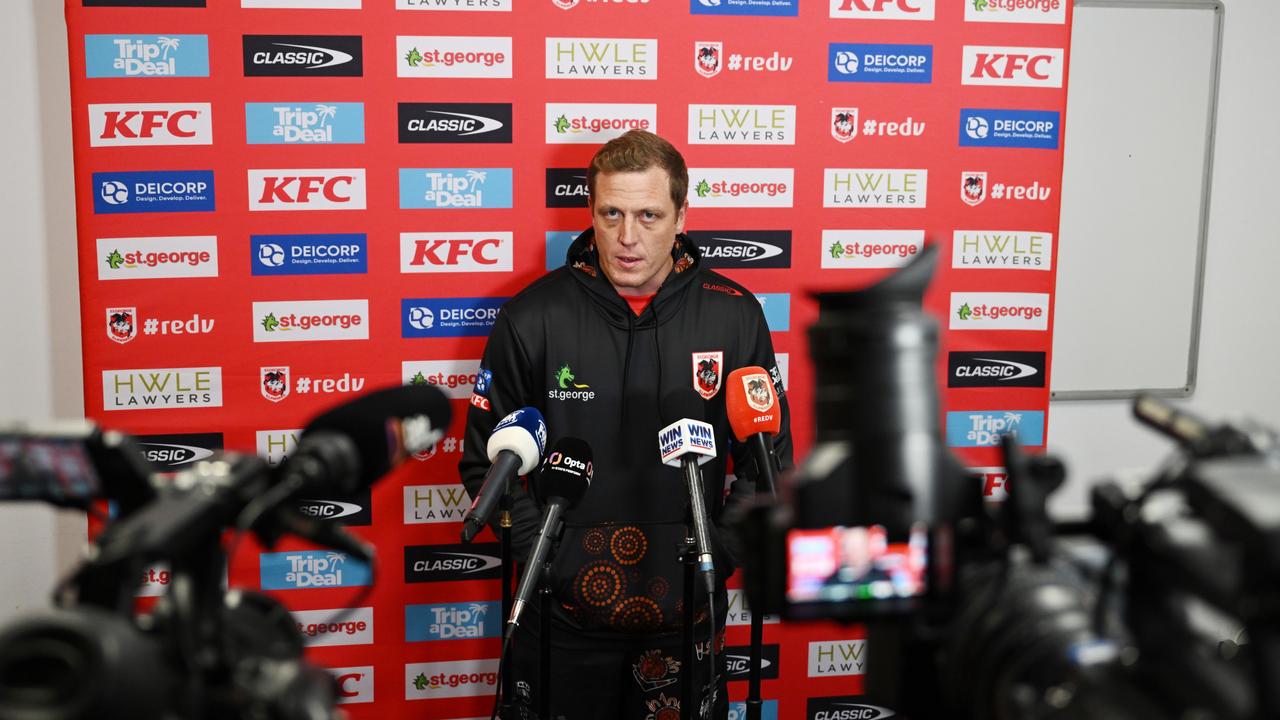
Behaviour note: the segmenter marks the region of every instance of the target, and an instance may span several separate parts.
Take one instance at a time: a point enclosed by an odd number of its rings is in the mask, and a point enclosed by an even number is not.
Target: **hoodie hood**
[[[600,268],[598,254],[594,247],[594,228],[587,228],[571,244],[566,254],[565,264],[573,278],[585,289],[609,322],[616,327],[628,329],[640,329],[663,324],[673,316],[673,312],[663,312],[672,307],[673,302],[687,291],[695,278],[702,273],[703,266],[700,251],[686,234],[678,234],[672,248],[673,267],[644,312],[637,318],[625,300],[621,297]]]

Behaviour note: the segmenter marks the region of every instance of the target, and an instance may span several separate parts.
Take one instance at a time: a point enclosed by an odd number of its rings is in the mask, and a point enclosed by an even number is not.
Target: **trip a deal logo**
[[[508,298],[427,298],[402,300],[402,337],[409,338],[479,336],[487,336],[501,307]]]
[[[690,13],[696,15],[719,15],[723,16],[736,15],[765,16],[798,16],[799,0],[690,0]]]
[[[167,212],[203,212],[215,210],[214,175],[211,170],[176,170],[168,171],[97,172],[92,175],[94,210],[96,214]]]
[[[339,552],[314,550],[267,553],[260,554],[260,583],[263,590],[276,590],[362,586],[371,584],[371,573],[368,565]]]
[[[399,172],[399,187],[400,205],[401,209],[512,208],[513,172],[511,168],[401,168]]]
[[[689,206],[694,207],[793,207],[794,169],[790,168],[689,168],[690,187]]]
[[[319,144],[360,144],[364,142],[364,104],[359,102],[265,102],[261,103],[245,103],[246,139],[248,144],[283,144],[296,145]]]
[[[495,601],[477,601],[464,603],[405,605],[405,642],[419,642],[440,640],[494,638],[499,637],[502,622],[500,603]]]
[[[244,35],[243,40],[244,76],[359,77],[363,75],[362,36],[294,35]]]
[[[368,301],[364,299],[351,300],[273,301],[253,302],[254,342],[275,342],[341,340],[368,340]]]
[[[928,84],[932,82],[933,47],[928,45],[862,44],[831,43],[829,47],[828,68],[828,82],[899,83]]]
[[[1039,446],[1044,444],[1044,415],[1043,411],[1021,410],[1004,410],[1000,411],[953,411],[947,413],[946,426],[947,442],[949,447],[999,447],[1003,436],[1007,434],[1016,437],[1020,444],[1026,446]]]
[[[207,35],[166,34],[162,35],[85,35],[86,78],[206,77],[209,73]]]

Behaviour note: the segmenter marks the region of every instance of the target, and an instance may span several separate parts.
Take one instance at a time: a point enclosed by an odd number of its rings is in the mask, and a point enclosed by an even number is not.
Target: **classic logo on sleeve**
[[[173,171],[99,172],[92,174],[94,209],[95,214],[169,212],[206,212],[215,210],[214,175],[211,170],[177,170]]]
[[[632,129],[638,129],[656,132],[657,120],[657,104],[585,103],[546,103],[545,140],[547,144],[602,144]]]
[[[249,210],[254,211],[348,210],[363,210],[366,206],[366,169],[308,169],[248,169]]]
[[[927,199],[928,169],[829,169],[824,169],[824,207],[897,208],[925,208]]]
[[[950,330],[1022,330],[1043,331],[1047,329],[1049,308],[1049,295],[1044,293],[957,292],[952,292],[951,297]]]
[[[967,85],[1062,88],[1064,65],[1064,50],[1059,48],[1014,47],[996,46],[963,46],[962,84]]]
[[[868,269],[901,267],[907,264],[924,248],[924,230],[822,230],[822,244],[821,267],[825,269]]]
[[[98,147],[189,145],[212,145],[211,103],[130,103],[126,104],[88,104],[90,146]]]
[[[360,102],[267,102],[263,103],[246,103],[246,139],[249,144],[364,144],[364,104]]]
[[[830,4],[829,17],[836,18],[867,20],[881,19],[886,20],[914,20],[929,21],[934,19],[935,9],[935,0],[829,0]]]
[[[1044,232],[984,230],[955,230],[953,234],[952,267],[958,269],[1011,269],[1050,270],[1052,261],[1053,234]]]
[[[368,299],[354,299],[352,300],[273,301],[253,302],[254,342],[280,342],[336,340],[368,340]]]
[[[715,105],[689,104],[688,109],[688,143],[693,144],[747,145],[795,145],[796,110],[794,105]]]
[[[85,35],[86,78],[208,77],[208,35],[167,34],[163,35]]]
[[[853,44],[846,43],[831,43],[829,47],[828,68],[828,82],[892,83],[909,83],[928,84],[932,82],[933,46],[929,45]]]
[[[412,78],[512,78],[512,37],[396,36],[397,76]]]
[[[693,389],[705,399],[710,400],[719,392],[722,380],[723,356],[723,351],[692,352]]]
[[[399,185],[400,205],[401,209],[443,209],[512,208],[513,172],[511,168],[400,168],[399,173]]]
[[[363,75],[362,36],[294,35],[244,35],[243,40],[243,63],[245,77],[265,76],[359,77]]]
[[[949,447],[1000,447],[1002,437],[1007,434],[1014,435],[1023,446],[1039,446],[1044,444],[1044,411],[1018,410],[1002,411],[956,411],[947,413],[946,425],[947,443]]]
[[[547,37],[546,42],[546,79],[605,79],[628,80],[656,80],[658,71],[657,39],[617,38],[563,38]]]
[[[217,237],[211,236],[183,236],[179,237],[101,238],[97,240],[98,280],[117,280],[218,277]]]

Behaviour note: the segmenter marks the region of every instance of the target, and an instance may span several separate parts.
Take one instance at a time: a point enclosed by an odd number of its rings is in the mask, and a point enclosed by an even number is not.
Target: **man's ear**
[[[688,200],[686,199],[678,211],[676,221],[676,233],[684,233],[686,216],[688,207]]]

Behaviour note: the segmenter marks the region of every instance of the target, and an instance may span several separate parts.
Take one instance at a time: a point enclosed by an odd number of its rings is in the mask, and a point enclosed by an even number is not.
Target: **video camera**
[[[380,390],[330,410],[310,422],[287,460],[272,469],[261,458],[233,453],[216,453],[168,479],[155,474],[131,437],[81,422],[38,428],[23,426],[0,427],[0,500],[31,500],[87,509],[104,500],[115,504],[115,514],[89,548],[85,559],[54,593],[55,609],[35,613],[0,628],[0,720],[73,720],[241,718],[259,720],[326,720],[336,717],[337,685],[329,674],[303,660],[304,641],[290,612],[267,594],[224,587],[228,552],[222,544],[225,529],[242,533],[253,532],[267,548],[289,533],[372,565],[372,550],[346,531],[297,511],[297,502],[310,497],[348,497],[367,487],[408,455],[425,449],[440,438],[451,414],[448,399],[436,388],[424,385]],[[134,594],[147,568],[162,562],[169,570],[167,593],[146,614],[135,613]]]
[[[823,618],[867,623],[868,664],[864,687],[867,701],[907,718],[1041,719],[1071,720],[1181,718],[1240,720],[1280,717],[1280,451],[1274,434],[1256,426],[1212,426],[1149,397],[1134,404],[1137,418],[1177,441],[1180,451],[1151,479],[1099,483],[1092,491],[1092,516],[1086,523],[1054,524],[1045,505],[1066,476],[1061,463],[1049,457],[1024,455],[1012,433],[1002,437],[1009,495],[1002,504],[984,502],[982,479],[968,474],[943,445],[935,377],[938,326],[921,308],[936,253],[931,247],[909,265],[864,291],[817,294],[821,314],[808,334],[815,370],[817,442],[803,466],[782,484],[779,505],[761,502],[748,509],[736,525],[745,548],[744,586],[752,609],[798,620]]]

